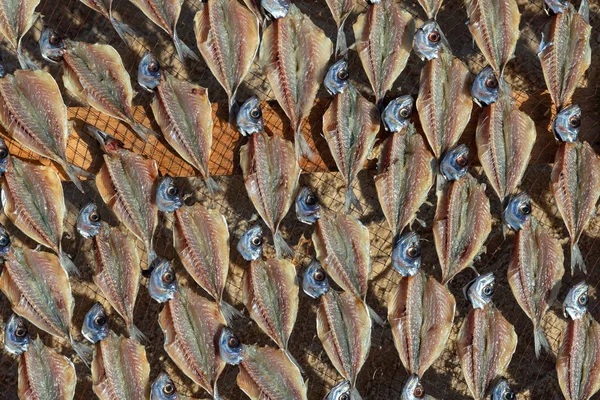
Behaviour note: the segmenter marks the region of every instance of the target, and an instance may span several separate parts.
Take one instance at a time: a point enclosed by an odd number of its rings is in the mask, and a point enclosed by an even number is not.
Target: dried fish
[[[347,46],[346,37],[344,31],[344,25],[347,19],[351,14],[356,6],[356,0],[325,0],[331,12],[337,27],[337,38],[334,56],[337,57],[340,55],[347,57]]]
[[[332,53],[332,43],[322,30],[315,25],[308,16],[305,15],[292,3],[287,14],[284,18],[277,18],[264,30],[260,50],[259,61],[262,66],[277,100],[289,119],[295,134],[295,146],[298,159],[304,156],[313,159],[314,155],[301,131],[301,125],[304,119],[308,117],[313,106],[318,89],[327,71],[327,64]]]
[[[409,377],[402,391],[401,400],[416,400],[420,399],[429,400],[435,400],[433,397],[425,394],[425,391],[420,381],[420,379],[417,375],[413,375]]]
[[[20,399],[42,399],[69,400],[73,399],[77,380],[74,365],[68,358],[59,354],[51,348],[45,346],[39,338],[32,340],[23,319],[12,313],[4,329],[4,340],[5,348],[11,353],[19,356],[18,379],[18,395]]]
[[[258,20],[261,26],[264,28],[267,20],[266,16],[264,12],[261,4],[261,0],[243,0],[243,2],[246,6],[255,16]]]
[[[431,19],[435,19],[439,10],[441,7],[443,0],[418,0],[419,3],[425,12],[428,18]]]
[[[342,59],[331,66],[324,80],[325,86],[334,97],[331,103],[323,116],[323,134],[338,168],[343,178],[346,189],[345,211],[349,212],[352,205],[362,214],[362,208],[353,191],[353,184],[368,158],[372,150],[380,125],[379,113],[376,106],[363,97],[360,93],[348,79],[347,62]]]
[[[516,395],[511,389],[506,379],[504,378],[500,378],[494,387],[491,394],[491,400],[516,400]]]
[[[113,0],[80,0],[81,2],[102,15],[109,20],[115,30],[119,36],[125,43],[129,43],[126,35],[130,36],[133,38],[139,37],[133,29],[123,22],[116,19],[113,15],[112,10],[112,6]]]
[[[0,2],[0,33],[6,39],[17,54],[21,69],[30,69],[34,70],[39,69],[23,51],[21,46],[23,37],[31,28],[35,22],[41,15],[35,11],[41,0],[5,0]]]
[[[492,273],[479,276],[466,290],[468,298],[473,307],[465,319],[461,327],[456,340],[457,351],[461,362],[462,371],[470,391],[475,400],[483,400],[491,388],[492,382],[505,374],[516,348],[518,339],[513,326],[509,323],[498,309],[491,302],[491,298],[494,291],[495,279]]]
[[[384,97],[405,67],[411,50],[415,28],[415,22],[409,13],[401,9],[399,3],[393,0],[383,0],[371,3],[367,11],[359,16],[353,26],[356,46],[363,68],[366,73],[375,95],[377,105],[380,106]]]
[[[173,381],[166,372],[162,371],[157,377],[152,384],[150,396],[150,400],[195,400],[190,398],[179,393],[178,392],[174,382]]]

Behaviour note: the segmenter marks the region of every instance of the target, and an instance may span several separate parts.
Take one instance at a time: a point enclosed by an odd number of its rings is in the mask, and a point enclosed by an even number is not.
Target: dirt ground
[[[543,327],[554,352],[535,359],[531,323],[515,301],[506,280],[506,271],[514,235],[503,236],[500,220],[500,204],[488,186],[494,220],[493,230],[486,244],[487,251],[474,264],[480,273],[495,271],[498,284],[493,301],[515,328],[520,341],[506,376],[521,399],[561,399],[554,364],[561,333],[566,325],[560,305],[571,285],[585,279],[592,287],[590,311],[600,321],[600,304],[597,289],[600,279],[600,218],[595,218],[580,242],[588,270],[588,277],[581,273],[572,276],[567,261],[563,284],[558,300],[544,320]],[[514,91],[525,97],[522,107],[536,122],[538,137],[531,165],[521,185],[532,197],[536,206],[534,214],[564,245],[565,259],[569,261],[568,236],[549,190],[551,166],[539,162],[555,152],[555,143],[548,129],[551,116],[551,106],[536,53],[541,33],[549,20],[542,8],[542,1],[518,0],[522,14],[521,35],[515,57],[507,68],[507,79]],[[174,74],[207,87],[212,102],[224,102],[225,94],[203,62],[188,62],[183,66],[174,55],[171,41],[126,0],[114,0],[115,14],[134,28],[141,37],[129,46],[121,41],[107,21],[77,0],[42,0],[38,8],[47,24],[73,39],[111,44],[119,51],[131,76],[135,80],[139,58],[145,49],[151,49]],[[361,172],[355,188],[364,209],[364,214],[353,213],[370,229],[373,266],[368,302],[381,317],[387,315],[387,295],[400,278],[390,265],[392,235],[380,209],[373,183],[374,170]],[[301,293],[300,310],[290,345],[290,351],[304,368],[309,387],[309,400],[321,399],[341,378],[329,361],[316,334],[316,301]],[[71,279],[76,302],[73,332],[77,339],[84,314],[95,301],[105,302],[92,282],[94,262],[90,243],[77,235],[74,228],[78,208],[91,200],[102,203],[93,183],[87,182],[84,197],[70,184],[65,184],[68,216],[64,246],[82,272],[81,279]],[[246,194],[240,168],[236,167],[233,175],[215,177],[225,192],[210,204],[226,216],[231,234],[231,268],[225,299],[241,310],[241,286],[246,264],[234,249],[239,237],[257,216]],[[359,376],[357,387],[364,399],[398,399],[407,376],[395,350],[390,328],[374,325],[370,355]],[[457,301],[454,329],[445,351],[424,377],[423,383],[428,394],[440,399],[454,400],[470,397],[456,355],[454,340],[469,306],[460,289],[475,276],[469,269],[457,276],[449,286]],[[176,369],[162,348],[164,338],[156,319],[161,307],[148,296],[145,279],[138,297],[135,323],[148,337],[145,347],[151,367],[151,381],[164,369],[172,375],[181,393],[200,398],[207,394]],[[600,147],[599,59],[600,55],[599,4],[591,4],[592,40],[592,65],[574,98],[583,108],[582,134],[598,151]],[[483,66],[483,58],[474,46],[465,22],[467,13],[461,0],[445,1],[437,18],[455,53],[476,74]],[[301,183],[315,188],[326,206],[335,210],[343,209],[343,184],[339,175],[335,171],[302,174]],[[424,205],[418,215],[427,226],[413,225],[423,239],[423,263],[425,271],[439,278],[440,274],[431,229],[435,206]],[[16,399],[17,361],[5,352],[0,352],[0,398]],[[414,54],[388,97],[408,93],[417,96],[421,62]],[[335,28],[324,0],[296,2],[330,38],[335,38]],[[255,93],[265,100],[273,100],[273,95],[256,64],[238,94],[239,100]],[[233,327],[245,343],[275,346],[248,317],[235,321]],[[179,36],[194,49],[193,18],[200,0],[185,0],[178,28]],[[292,212],[283,220],[282,233],[295,246],[302,237],[309,239],[313,228],[299,223]],[[230,400],[247,398],[236,386],[237,367],[227,367],[218,384],[222,398]],[[155,238],[157,254],[177,260],[171,245],[170,220],[163,216]],[[42,61],[36,44],[43,22],[39,21],[23,42],[32,57],[59,78],[60,67]],[[372,94],[355,52],[350,52],[350,77],[366,96]],[[77,399],[87,399],[91,394],[90,371],[74,357],[78,373]],[[178,178],[176,183],[194,196],[187,203],[206,200],[204,185],[196,178]],[[297,248],[299,277],[313,254],[313,248]],[[55,346],[68,356],[73,356],[71,349],[42,332],[40,336],[47,345]],[[424,15],[416,1],[402,3],[421,23]],[[179,262],[175,261],[180,282],[201,291],[187,276]],[[0,318],[5,321],[10,314],[10,306],[3,295],[0,299]],[[112,313],[111,328],[120,334],[125,332],[120,318]],[[10,52],[2,52],[8,71],[15,69],[15,58]],[[14,236],[29,245],[34,245],[1,217]],[[163,154],[156,157],[163,173],[172,166]],[[151,96],[139,92],[135,104],[147,106]],[[356,18],[354,14],[347,23],[348,44],[354,40],[350,27]],[[112,119],[110,124],[101,128],[113,133],[118,123]],[[328,153],[323,140],[317,142],[317,151]],[[483,183],[486,179],[478,168],[471,171]],[[360,0],[355,13],[361,12],[367,5]],[[86,156],[99,160],[100,151]],[[108,217],[111,212],[102,207],[101,214]],[[428,201],[435,205],[435,196],[432,192]],[[79,105],[67,97],[68,106]],[[79,115],[91,122],[89,116]]]

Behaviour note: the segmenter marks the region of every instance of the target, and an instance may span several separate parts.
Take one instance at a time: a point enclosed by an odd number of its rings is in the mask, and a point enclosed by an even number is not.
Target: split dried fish
[[[467,296],[473,307],[466,317],[461,327],[456,340],[457,352],[461,362],[462,371],[472,396],[476,400],[483,400],[491,389],[492,382],[505,374],[516,348],[518,339],[513,327],[491,301],[495,284],[495,279],[492,273],[479,276],[466,290]]]
[[[337,38],[334,56],[337,57],[340,55],[347,57],[347,46],[346,37],[344,31],[344,25],[347,19],[351,14],[356,6],[356,0],[325,0],[331,12],[337,27]]]
[[[432,396],[424,394],[426,393],[420,381],[420,378],[416,375],[412,375],[408,380],[404,386],[402,391],[401,400],[417,400],[421,399],[426,400],[436,400]]]
[[[39,69],[23,51],[22,46],[22,40],[25,35],[31,28],[35,22],[41,15],[35,11],[41,0],[4,0],[0,2],[0,32],[17,54],[21,69]]]
[[[261,0],[243,0],[243,2],[246,6],[255,16],[258,20],[263,29],[265,25],[267,20],[266,16],[264,12],[261,4]]]
[[[113,0],[80,0],[81,2],[102,15],[109,20],[115,30],[119,36],[125,43],[129,43],[127,37],[127,36],[131,36],[133,38],[137,38],[138,36],[133,29],[123,22],[116,19],[113,15],[112,10],[112,6]]]
[[[399,4],[393,0],[383,0],[371,3],[367,11],[359,16],[353,26],[357,52],[374,92],[377,105],[380,106],[384,97],[405,67],[411,50],[415,28],[415,21],[409,13],[401,9]]]
[[[298,159],[304,156],[313,159],[314,155],[301,131],[301,125],[304,119],[308,117],[313,106],[318,89],[327,71],[327,64],[332,53],[332,43],[325,33],[312,22],[310,18],[301,12],[295,5],[291,3],[288,14],[282,18],[277,18],[264,30],[260,49],[259,60],[269,81],[275,97],[289,119],[295,134],[295,146]]]
[[[346,189],[345,211],[349,212],[352,205],[362,214],[362,208],[353,191],[353,184],[368,158],[372,150],[380,125],[379,113],[376,106],[363,97],[360,93],[348,79],[348,66],[346,61],[342,59],[331,66],[324,80],[325,87],[334,98],[323,116],[323,134],[338,168],[343,178]]]

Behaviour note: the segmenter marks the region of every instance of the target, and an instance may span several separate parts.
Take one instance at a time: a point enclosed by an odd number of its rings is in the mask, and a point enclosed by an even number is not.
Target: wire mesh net
[[[102,153],[92,138],[82,133],[82,120],[122,139],[126,147],[157,160],[161,173],[179,177],[176,183],[195,196],[187,201],[199,200],[219,210],[227,219],[232,238],[231,264],[225,299],[241,310],[242,279],[247,265],[234,249],[238,239],[258,216],[246,193],[237,154],[242,139],[227,125],[227,97],[203,61],[181,63],[169,38],[127,0],[115,0],[113,6],[116,17],[134,28],[140,36],[126,43],[119,38],[108,20],[77,0],[41,1],[38,10],[44,17],[24,39],[23,47],[61,83],[60,65],[49,65],[41,59],[37,43],[44,22],[71,39],[111,44],[119,52],[131,77],[135,80],[139,59],[146,49],[152,51],[173,75],[208,88],[211,102],[216,105],[210,170],[225,193],[206,203],[206,190],[199,178],[182,178],[195,175],[193,169],[162,142],[151,138],[149,143],[142,142],[121,122],[75,102],[62,91],[76,127],[68,146],[73,163],[95,172],[102,162]],[[506,77],[519,107],[535,120],[538,136],[530,166],[520,187],[531,195],[535,205],[535,215],[545,227],[561,240],[568,256],[568,236],[549,189],[551,163],[557,146],[548,128],[554,113],[537,56],[540,34],[549,20],[542,7],[542,1],[519,0],[521,34],[515,57],[507,66]],[[479,272],[495,271],[498,285],[493,300],[516,329],[520,342],[508,371],[509,382],[520,393],[519,398],[549,399],[560,395],[554,367],[554,360],[561,334],[566,324],[557,301],[542,323],[554,353],[535,359],[532,325],[514,299],[506,280],[506,269],[512,247],[512,235],[502,235],[499,201],[488,187],[494,218],[493,230],[487,241],[487,250],[474,264]],[[380,208],[373,182],[374,170],[368,169],[360,174],[354,188],[364,209],[363,215],[353,212],[370,229],[373,270],[367,302],[381,316],[386,315],[387,295],[400,279],[390,266],[392,234]],[[86,194],[82,196],[70,183],[64,183],[68,213],[64,246],[82,272],[82,277],[71,279],[76,303],[73,320],[73,332],[77,338],[84,314],[95,301],[106,302],[92,280],[94,262],[92,244],[77,235],[74,228],[79,209],[88,202],[103,203],[92,182],[86,182]],[[304,368],[309,383],[309,399],[320,399],[342,379],[330,363],[316,334],[316,301],[301,294],[300,309],[289,349]],[[389,327],[373,326],[370,355],[360,374],[357,386],[363,397],[370,399],[399,398],[407,375],[399,360]],[[343,183],[321,135],[321,120],[328,95],[321,89],[315,108],[304,125],[304,133],[324,161],[319,165],[304,161],[301,182],[315,188],[325,206],[335,210],[343,210]],[[460,289],[476,275],[466,270],[454,279],[449,287],[457,299],[457,313],[452,334],[444,353],[424,377],[426,391],[437,398],[460,399],[469,395],[460,368],[454,342],[459,327],[469,308]],[[177,370],[162,348],[163,336],[157,321],[161,306],[152,300],[143,286],[138,297],[135,322],[148,337],[145,347],[151,367],[151,380],[164,368],[170,373],[181,393],[202,398],[206,393]],[[456,56],[465,62],[472,73],[479,72],[486,62],[474,44],[465,22],[467,17],[462,0],[447,0],[437,18]],[[592,33],[592,67],[574,97],[583,106],[582,136],[598,150],[600,144],[597,84],[600,35]],[[282,134],[290,140],[293,136],[288,120],[278,106],[260,67],[256,63],[237,94],[241,102],[253,93],[269,104],[263,120],[270,133]],[[600,276],[600,254],[596,240],[600,234],[599,221],[596,217],[579,243],[588,267],[587,281],[593,286],[591,312],[596,319],[600,318],[595,290]],[[425,226],[414,224],[413,229],[423,237],[423,266],[429,274],[440,276],[431,227],[436,206],[425,204],[418,213]],[[413,54],[387,98],[409,93],[416,97],[423,63]],[[336,28],[325,1],[296,1],[297,6],[335,41]],[[16,399],[17,362],[4,352],[0,357],[0,398]],[[195,50],[193,20],[200,0],[185,0],[177,29],[179,37]],[[171,220],[162,215],[155,237],[157,254],[176,260],[172,245]],[[282,222],[283,235],[292,245],[310,237],[313,228],[299,223],[292,212]],[[274,346],[252,321],[245,319],[233,323],[243,342]],[[220,393],[225,400],[246,398],[235,384],[236,368],[228,367],[218,382]],[[365,95],[372,93],[355,51],[349,51],[349,70],[352,81]],[[151,121],[150,94],[140,90],[135,100],[135,119],[158,129]],[[78,376],[77,399],[91,396],[90,371],[75,358]],[[301,272],[315,251],[309,246],[298,246],[296,255],[297,269]],[[571,276],[567,266],[559,301],[563,300],[569,286],[587,277],[581,273]],[[360,0],[354,14],[345,24],[349,43],[353,43],[352,22],[368,5]],[[65,354],[73,355],[67,344],[39,332],[45,343],[54,346]],[[478,115],[476,107],[462,140],[471,144]],[[424,15],[416,2],[400,2],[421,24]],[[9,139],[10,150],[19,157],[40,159]],[[179,263],[175,261],[180,282],[199,291]],[[124,334],[124,327],[118,315],[110,311],[112,330]],[[2,218],[11,233],[27,245],[35,246]],[[599,7],[592,3],[590,17],[592,26],[597,28]],[[10,306],[4,297],[0,300],[4,322],[10,314]],[[14,68],[15,59],[7,50],[5,62],[9,71]],[[485,176],[477,167],[472,171],[485,183]],[[106,208],[100,208],[102,217],[112,215]],[[430,204],[436,204],[433,192],[429,197]]]

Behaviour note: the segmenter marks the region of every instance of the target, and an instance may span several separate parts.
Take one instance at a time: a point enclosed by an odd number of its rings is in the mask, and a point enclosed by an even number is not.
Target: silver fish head
[[[442,46],[447,45],[447,42],[439,26],[435,20],[431,19],[424,23],[417,31],[415,34],[414,45],[414,49],[418,56],[423,60],[431,60],[437,58],[440,50]]]
[[[324,80],[324,84],[327,90],[330,94],[335,95],[343,92],[347,87],[349,83],[348,65],[345,59],[341,59],[331,66],[328,71],[326,75]]]
[[[261,0],[261,5],[273,18],[278,19],[285,18],[289,12],[290,4],[290,0]]]
[[[352,400],[352,386],[350,382],[346,380],[338,384],[331,389],[324,399],[325,400]]]
[[[3,64],[2,60],[0,56],[0,78],[4,78],[6,75],[6,69],[4,63]]]
[[[521,230],[530,218],[532,212],[532,208],[530,196],[523,192],[511,198],[504,212],[504,219],[510,228],[516,231]]]
[[[303,291],[312,298],[318,298],[328,293],[330,289],[330,285],[325,271],[317,260],[313,260],[306,269],[303,275]]]
[[[565,108],[558,113],[554,120],[552,125],[554,134],[557,140],[564,142],[572,142],[576,141],[580,131],[581,119],[581,111],[580,106],[575,104]]]
[[[416,375],[411,375],[404,386],[402,391],[401,400],[414,400],[423,399],[425,396],[425,392],[423,387],[418,376]]]
[[[167,373],[163,371],[158,376],[151,385],[151,389],[150,400],[175,400],[179,399],[175,384]]]
[[[264,128],[263,125],[262,112],[260,104],[260,100],[255,96],[250,97],[240,108],[236,117],[236,121],[238,128],[243,136],[248,136],[256,133],[263,132]]]
[[[102,223],[98,209],[94,202],[89,203],[81,209],[78,215],[77,222],[77,230],[82,237],[86,238],[90,238],[95,236],[99,234],[101,230]]]
[[[154,268],[151,273],[148,288],[151,297],[160,303],[163,303],[173,299],[174,295],[177,290],[177,283],[174,269],[171,263],[166,259],[162,259]]]
[[[563,311],[566,318],[567,314],[571,319],[576,320],[580,319],[584,316],[587,311],[587,307],[589,300],[588,290],[588,286],[585,282],[581,282],[576,285],[572,287],[568,293],[563,305]]]
[[[261,225],[257,223],[245,232],[241,237],[237,245],[237,249],[238,251],[246,261],[251,261],[256,260],[262,257],[264,240],[263,237],[263,230]]]
[[[150,51],[146,51],[143,56],[138,66],[138,77],[137,75],[138,82],[143,88],[149,91],[153,91],[161,82],[161,66],[159,61]]]
[[[5,258],[8,254],[10,250],[11,246],[11,240],[7,230],[5,228],[1,223],[0,225],[0,257]]]
[[[491,400],[515,400],[516,396],[509,386],[508,382],[505,378],[501,378],[496,384],[493,389],[491,395]]]
[[[449,181],[454,181],[465,177],[468,171],[469,159],[469,148],[464,144],[462,144],[448,151],[442,160],[440,166],[440,170],[443,176]]]
[[[167,175],[161,179],[156,190],[155,200],[159,210],[166,213],[171,213],[180,208],[183,204],[183,199],[178,188],[175,185],[173,179]]]
[[[471,90],[471,93],[473,97],[480,106],[489,105],[497,102],[499,94],[499,82],[491,66],[487,65],[484,69],[479,72],[474,80]]]
[[[392,132],[399,132],[409,124],[414,105],[414,98],[410,95],[404,95],[394,99],[387,105],[382,114],[385,129]]]
[[[81,331],[82,335],[89,341],[94,344],[106,338],[109,332],[108,319],[104,307],[99,303],[95,303],[85,315]]]
[[[5,173],[8,167],[9,153],[8,147],[7,146],[5,142],[1,137],[0,139],[0,174],[1,174]]]
[[[92,125],[86,124],[85,127],[88,132],[96,139],[102,148],[104,152],[109,153],[114,151],[119,148],[123,148],[123,143],[116,138]]]
[[[54,30],[48,27],[44,27],[41,33],[41,36],[39,40],[39,44],[41,53],[44,59],[52,63],[57,63],[61,60],[65,51],[65,44],[63,38]]]
[[[410,232],[398,238],[395,243],[392,254],[392,262],[395,269],[404,277],[417,275],[421,267],[421,253],[420,238],[418,234],[414,232]]]
[[[563,13],[567,10],[569,2],[565,0],[545,0],[546,5],[552,12],[556,14]]]
[[[26,352],[31,341],[31,339],[24,319],[16,314],[12,314],[5,326],[4,333],[4,345],[6,350],[10,353],[15,355],[19,355]]]
[[[240,340],[234,333],[231,329],[227,327],[223,327],[219,339],[219,354],[222,359],[228,364],[233,365],[237,365],[243,361],[243,346]]]
[[[299,191],[295,201],[295,207],[296,213],[298,220],[306,224],[312,224],[316,222],[320,217],[321,206],[317,197],[312,190],[305,186]]]
[[[495,276],[492,272],[479,276],[465,287],[467,297],[474,309],[475,308],[483,309],[487,304],[491,302],[495,287]]]

